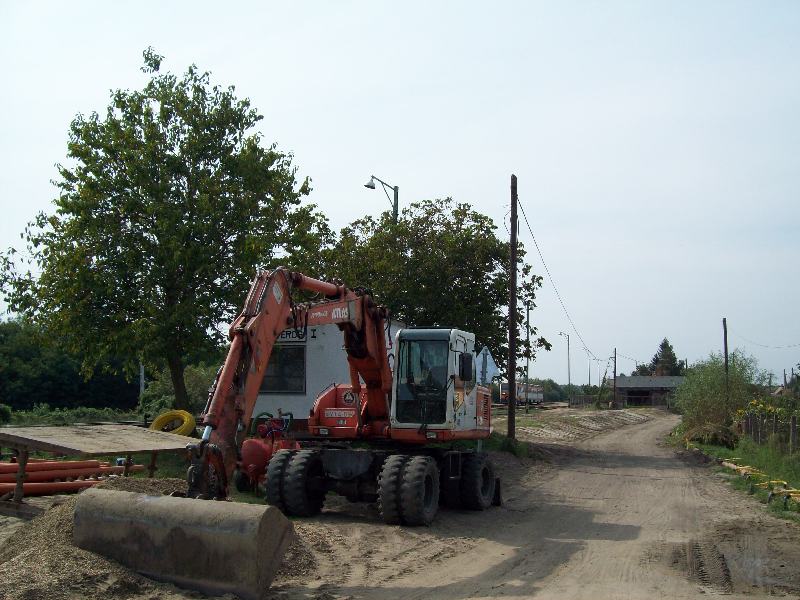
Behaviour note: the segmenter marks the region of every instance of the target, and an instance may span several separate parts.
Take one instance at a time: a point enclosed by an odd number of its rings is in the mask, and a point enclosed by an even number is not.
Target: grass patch
[[[529,451],[528,444],[517,440],[513,440],[504,435],[500,434],[496,432],[492,432],[489,438],[483,440],[483,445],[485,450],[490,450],[506,452],[510,453],[520,458],[524,458],[529,456]]]
[[[735,449],[730,449],[723,446],[699,443],[695,444],[706,453],[724,459],[737,458],[737,463],[741,465],[748,465],[756,468],[769,475],[770,479],[787,481],[792,488],[800,487],[800,454],[788,455],[783,453],[771,444],[761,445],[756,444],[747,438],[743,438],[737,445]]]
[[[767,475],[768,479],[786,481],[789,488],[800,488],[800,454],[791,455],[784,454],[773,444],[759,445],[744,437],[734,449],[718,445],[697,443],[695,445],[707,454],[724,460],[737,459],[736,464],[754,467]],[[782,496],[778,495],[769,502],[770,489],[753,485],[754,481],[741,476],[724,467],[719,467],[716,471],[724,474],[733,488],[752,495],[768,507],[768,511],[778,517],[800,522],[800,503],[791,499],[785,509]]]
[[[108,408],[101,408],[79,407],[69,409],[63,408],[52,408],[46,404],[36,404],[32,410],[12,410],[10,417],[10,424],[20,426],[43,425],[65,425],[77,423],[89,423],[116,422],[138,420],[142,417],[134,411],[125,411]]]

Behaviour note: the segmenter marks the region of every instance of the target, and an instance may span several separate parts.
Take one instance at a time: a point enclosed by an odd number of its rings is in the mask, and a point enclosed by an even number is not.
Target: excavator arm
[[[375,418],[386,418],[391,387],[391,374],[386,353],[384,330],[386,309],[376,305],[370,296],[362,291],[348,289],[343,285],[322,281],[280,267],[272,271],[260,271],[253,280],[242,311],[229,329],[230,347],[225,361],[212,385],[203,417],[204,432],[200,442],[190,446],[192,461],[188,475],[190,497],[227,498],[228,485],[238,460],[242,441],[248,430],[260,387],[275,343],[283,331],[291,327],[299,329],[326,324],[335,324],[342,330],[349,363],[351,383],[354,391],[360,391],[362,378],[366,385],[368,398],[364,411]],[[323,300],[299,304],[292,302],[293,289],[312,291],[324,296]]]

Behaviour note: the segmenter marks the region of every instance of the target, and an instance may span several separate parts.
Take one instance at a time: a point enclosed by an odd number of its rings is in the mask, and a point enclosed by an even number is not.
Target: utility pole
[[[615,346],[614,351],[614,374],[613,397],[613,404],[616,409],[617,407],[617,381],[616,383],[617,375],[617,350]]]
[[[529,402],[530,380],[530,376],[529,372],[531,348],[530,343],[530,326],[529,322],[530,314],[530,299],[526,303],[526,334],[528,354],[526,364],[526,368],[525,399],[526,405],[525,412],[529,413]]]
[[[518,227],[517,216],[517,175],[511,174],[511,220],[510,243],[510,275],[509,298],[509,344],[508,367],[508,417],[507,438],[515,439],[516,377],[516,358],[517,326],[516,322],[517,308],[517,231]]]
[[[722,318],[723,330],[724,354],[725,382],[725,400],[726,412],[728,411],[730,403],[729,398],[729,364],[728,349],[727,326],[726,318]]]

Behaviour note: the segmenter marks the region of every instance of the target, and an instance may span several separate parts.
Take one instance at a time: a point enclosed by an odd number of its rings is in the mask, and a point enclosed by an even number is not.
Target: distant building
[[[543,388],[541,385],[527,384],[520,382],[516,382],[516,400],[518,404],[527,402],[533,404],[543,402],[544,396]],[[501,383],[501,393],[500,398],[502,403],[507,403],[508,399],[508,383]]]
[[[669,405],[671,397],[684,380],[684,376],[625,376],[619,375],[616,382],[617,396],[617,405],[622,406],[664,406]],[[613,387],[613,380],[608,385]]]

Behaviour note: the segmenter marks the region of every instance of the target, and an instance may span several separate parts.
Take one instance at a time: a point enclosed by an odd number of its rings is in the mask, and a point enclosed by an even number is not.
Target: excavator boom
[[[375,304],[371,296],[360,290],[352,290],[340,284],[322,281],[281,267],[271,271],[260,271],[253,280],[242,311],[229,329],[230,347],[225,361],[210,392],[202,423],[205,427],[201,442],[192,447],[193,463],[189,473],[189,494],[194,497],[223,499],[229,495],[229,483],[236,468],[244,435],[249,428],[260,386],[275,344],[282,332],[289,328],[304,330],[309,326],[336,324],[342,331],[349,364],[351,387],[355,393],[361,392],[361,380],[365,382],[367,400],[361,409],[372,419],[388,420],[388,396],[391,392],[392,377],[386,354],[384,327],[387,310]],[[322,299],[296,304],[292,296],[293,290],[302,290],[320,295]]]

